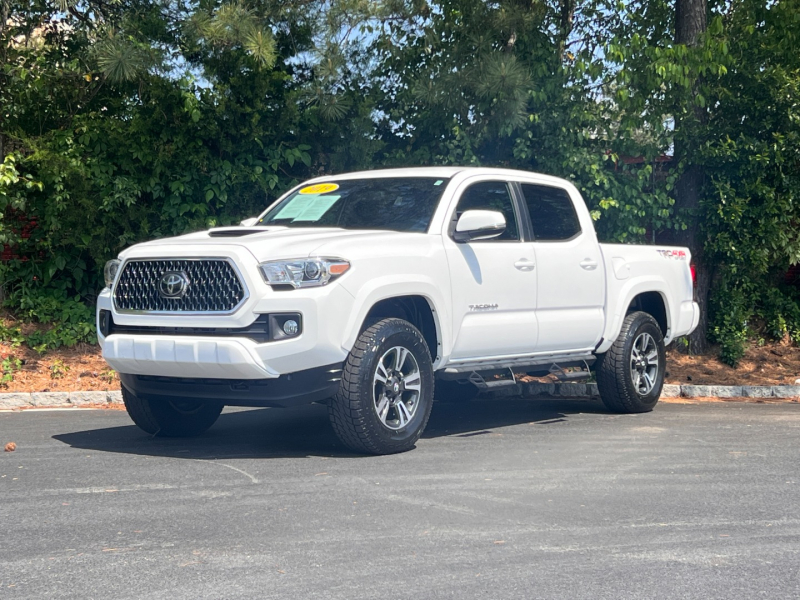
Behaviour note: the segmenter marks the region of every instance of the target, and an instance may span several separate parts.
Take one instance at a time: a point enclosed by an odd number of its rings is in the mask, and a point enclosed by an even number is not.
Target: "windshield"
[[[421,177],[395,177],[345,180],[309,185],[298,189],[265,214],[257,223],[264,225],[278,225],[290,227],[335,227],[347,229],[374,229],[407,232],[426,232],[447,181],[443,178]]]

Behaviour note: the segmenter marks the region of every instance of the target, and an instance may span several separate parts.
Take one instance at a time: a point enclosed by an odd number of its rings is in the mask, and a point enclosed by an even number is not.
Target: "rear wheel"
[[[358,452],[373,454],[391,454],[412,449],[426,426],[432,406],[433,386],[433,370],[428,348],[422,335],[412,324],[400,319],[391,318],[379,321],[362,332],[346,361],[339,393],[329,403],[329,416],[336,434],[345,445]]]
[[[596,369],[597,382],[601,398],[608,409],[620,413],[638,413],[651,411],[659,400],[663,385],[665,372],[665,347],[661,331],[653,316],[643,312],[635,312],[626,316],[619,336],[610,349],[598,358]]]
[[[139,398],[123,386],[122,391],[123,399],[127,412],[136,425],[149,434],[166,437],[188,437],[201,434],[211,427],[217,420],[223,408],[221,403],[182,398],[158,399]]]

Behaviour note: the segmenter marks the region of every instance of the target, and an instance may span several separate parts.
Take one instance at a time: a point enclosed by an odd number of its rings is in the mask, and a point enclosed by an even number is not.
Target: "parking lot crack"
[[[260,483],[258,479],[245,471],[241,469],[231,465],[214,460],[200,459],[192,459],[198,462],[212,464],[222,466],[237,472],[245,476],[254,484]]]

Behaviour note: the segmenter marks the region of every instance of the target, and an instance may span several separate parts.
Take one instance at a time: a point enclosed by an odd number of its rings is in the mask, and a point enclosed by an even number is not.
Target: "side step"
[[[490,390],[517,385],[517,381],[514,367],[496,368],[488,369],[479,367],[470,369],[461,367],[447,368],[437,374],[442,380],[451,380],[462,379],[464,375],[468,373],[467,380],[481,390]],[[545,363],[537,364],[541,373],[554,375],[559,382],[572,382],[588,380],[593,376],[590,369],[589,360],[594,361],[593,355],[588,360],[572,360],[567,363],[551,363],[548,370],[542,369]],[[527,371],[533,365],[514,365],[518,371]],[[572,368],[578,367],[581,369],[574,371],[566,371],[565,368]],[[505,377],[498,379],[492,378],[505,374]],[[493,367],[499,366],[496,363]]]
[[[592,375],[591,371],[576,371],[572,372],[557,373],[555,376],[558,381],[563,382],[570,382],[581,381],[591,379]]]
[[[473,371],[468,378],[469,382],[476,386],[480,390],[492,390],[504,387],[513,386],[517,384],[515,376],[512,370],[509,369],[510,379],[491,379],[487,381],[480,373]]]
[[[537,367],[545,373],[561,371],[565,368],[574,367],[587,367],[595,361],[595,356],[591,353],[585,354],[563,355],[559,356],[550,355],[546,356],[506,359],[499,359],[451,364],[439,373],[449,379],[459,378],[459,375],[468,375],[474,372],[482,373],[494,371],[506,371],[513,369],[519,372],[525,372]]]
[[[512,379],[497,380],[483,381],[482,384],[476,384],[480,389],[484,389],[491,390],[499,388],[504,387],[512,386],[517,384],[516,380]]]
[[[562,365],[554,364],[550,367],[550,373],[554,375],[559,382],[571,382],[591,379],[592,374],[588,363],[584,361],[583,365],[579,365],[582,369],[575,371],[565,371]]]

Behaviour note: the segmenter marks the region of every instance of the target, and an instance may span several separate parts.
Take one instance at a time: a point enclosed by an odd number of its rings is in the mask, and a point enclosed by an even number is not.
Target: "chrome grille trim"
[[[124,261],[114,284],[112,294],[116,313],[123,314],[204,315],[224,315],[233,313],[241,307],[250,296],[238,266],[229,258],[211,257],[191,258],[167,257],[161,258],[131,258]],[[160,277],[167,271],[185,271],[191,283],[184,297],[174,299],[162,297],[159,292]]]

